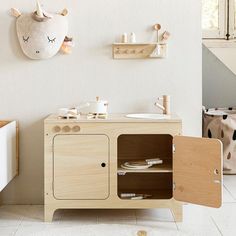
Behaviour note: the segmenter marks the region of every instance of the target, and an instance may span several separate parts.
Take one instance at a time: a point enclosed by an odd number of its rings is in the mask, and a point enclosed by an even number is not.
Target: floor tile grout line
[[[19,223],[14,233],[13,232],[13,236],[15,236],[19,229],[22,225],[24,218],[24,216],[21,216],[19,220]],[[23,205],[27,207],[26,208],[28,211],[31,207],[31,205]],[[15,206],[17,206],[16,204]]]
[[[21,217],[21,220],[14,233],[13,236],[15,236],[21,226],[23,221],[23,217]]]
[[[217,224],[212,216],[210,216],[211,219],[213,223],[219,232],[221,236],[223,236],[223,234]]]
[[[175,230],[178,231],[178,227],[174,219],[174,217],[171,210],[169,208],[169,212],[170,211],[172,216],[172,220],[170,221],[166,221],[168,220],[164,221],[156,220],[156,218],[151,217],[151,220],[154,220],[158,222],[165,223],[174,223],[175,227]],[[138,223],[137,210],[135,210],[136,222],[136,224],[138,227]],[[145,219],[144,217],[143,219]]]
[[[226,190],[235,201],[236,199],[229,189],[227,187],[227,185],[226,187],[223,183],[223,185]]]
[[[176,228],[177,231],[181,231],[180,230],[176,221],[174,219],[174,221]]]
[[[174,213],[173,213],[171,209],[170,212],[174,221],[176,228],[177,231],[180,231],[177,223],[175,219]]]

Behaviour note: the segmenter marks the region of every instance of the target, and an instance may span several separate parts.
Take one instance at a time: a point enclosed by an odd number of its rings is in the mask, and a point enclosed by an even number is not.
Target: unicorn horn
[[[36,6],[37,7],[37,11],[36,11],[38,16],[40,17],[44,17],[43,11],[39,2],[38,0]]]

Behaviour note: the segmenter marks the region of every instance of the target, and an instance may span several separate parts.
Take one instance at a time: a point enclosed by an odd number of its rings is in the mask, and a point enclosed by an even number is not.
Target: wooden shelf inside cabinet
[[[127,161],[122,160],[122,162],[119,162],[118,170],[118,174],[129,173],[171,173],[173,172],[171,164],[167,163],[156,165],[153,166],[147,169],[143,169],[135,170],[125,169],[121,167],[121,164]]]
[[[113,54],[113,58],[116,59],[136,59],[161,58],[165,58],[167,55],[167,44],[165,43],[114,43],[112,46]]]

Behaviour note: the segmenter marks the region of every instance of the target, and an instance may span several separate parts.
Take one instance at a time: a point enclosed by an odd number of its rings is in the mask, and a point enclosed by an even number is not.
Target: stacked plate
[[[125,169],[130,169],[128,170],[133,169],[138,170],[143,169],[147,169],[153,165],[151,164],[149,164],[145,161],[133,161],[135,162],[129,161],[131,162],[126,162],[122,164],[121,165],[122,168]]]
[[[122,164],[121,163],[121,167],[124,169],[133,170],[140,170],[147,169],[153,166],[154,165],[158,164],[162,164],[164,162],[159,158],[155,158],[153,159],[149,159],[137,161],[133,161],[125,162]]]

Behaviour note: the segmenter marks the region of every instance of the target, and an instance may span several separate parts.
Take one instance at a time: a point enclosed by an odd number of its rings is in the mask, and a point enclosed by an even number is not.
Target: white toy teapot
[[[78,106],[77,109],[80,111],[85,108],[86,112],[86,113],[97,114],[107,114],[108,112],[108,102],[104,100],[100,100],[97,96],[95,101],[90,101],[85,103]]]

